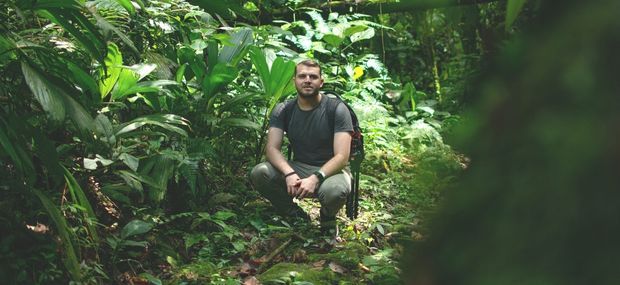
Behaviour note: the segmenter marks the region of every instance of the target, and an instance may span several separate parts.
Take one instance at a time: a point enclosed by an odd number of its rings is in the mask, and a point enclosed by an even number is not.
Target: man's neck
[[[307,97],[302,96],[298,96],[298,105],[300,109],[306,111],[314,109],[315,107],[319,105],[322,98],[322,94],[320,93],[315,96]]]

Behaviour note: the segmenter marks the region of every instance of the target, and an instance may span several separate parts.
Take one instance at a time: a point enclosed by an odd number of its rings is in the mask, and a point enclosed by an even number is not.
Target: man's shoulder
[[[291,98],[293,99],[288,99],[282,102],[276,104],[276,105],[273,110],[279,113],[285,111],[285,109],[290,108],[296,100],[296,98]]]
[[[340,97],[335,93],[333,92],[327,91],[322,94],[328,99],[326,103],[326,109],[327,107],[329,111],[330,110],[334,111],[339,104],[343,102],[342,101]]]

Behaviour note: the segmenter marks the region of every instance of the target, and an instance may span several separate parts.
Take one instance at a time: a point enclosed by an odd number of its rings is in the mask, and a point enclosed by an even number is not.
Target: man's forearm
[[[270,148],[266,148],[266,155],[267,159],[273,166],[284,174],[286,174],[292,171],[294,171],[292,167],[288,164],[288,162],[284,157],[280,150]]]
[[[342,154],[337,154],[328,161],[320,168],[324,173],[327,177],[338,173],[339,172],[347,165],[348,157]]]

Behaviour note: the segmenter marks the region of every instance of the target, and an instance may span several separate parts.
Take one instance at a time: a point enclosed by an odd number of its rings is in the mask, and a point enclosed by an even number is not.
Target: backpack
[[[362,160],[363,160],[365,156],[362,131],[359,124],[358,118],[352,108],[336,94],[330,93],[326,93],[325,97],[329,99],[327,102],[327,111],[329,126],[333,130],[335,122],[335,111],[339,104],[343,103],[347,108],[349,110],[352,121],[353,128],[352,139],[350,149],[349,164],[352,176],[351,181],[351,193],[348,195],[346,205],[346,215],[352,220],[357,218],[359,210],[359,180]],[[284,113],[284,131],[288,131],[288,126],[294,107],[297,102],[297,99],[293,99],[285,102]],[[290,161],[292,154],[292,149],[289,143],[288,150],[288,158]]]

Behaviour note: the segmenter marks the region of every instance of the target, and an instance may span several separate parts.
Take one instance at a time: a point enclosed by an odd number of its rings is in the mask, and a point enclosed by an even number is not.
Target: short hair
[[[297,64],[295,68],[295,74],[293,75],[296,75],[297,71],[297,66],[302,65],[309,67],[315,67],[319,68],[319,75],[322,76],[322,71],[320,65],[315,61],[310,59],[306,59],[298,63]]]

